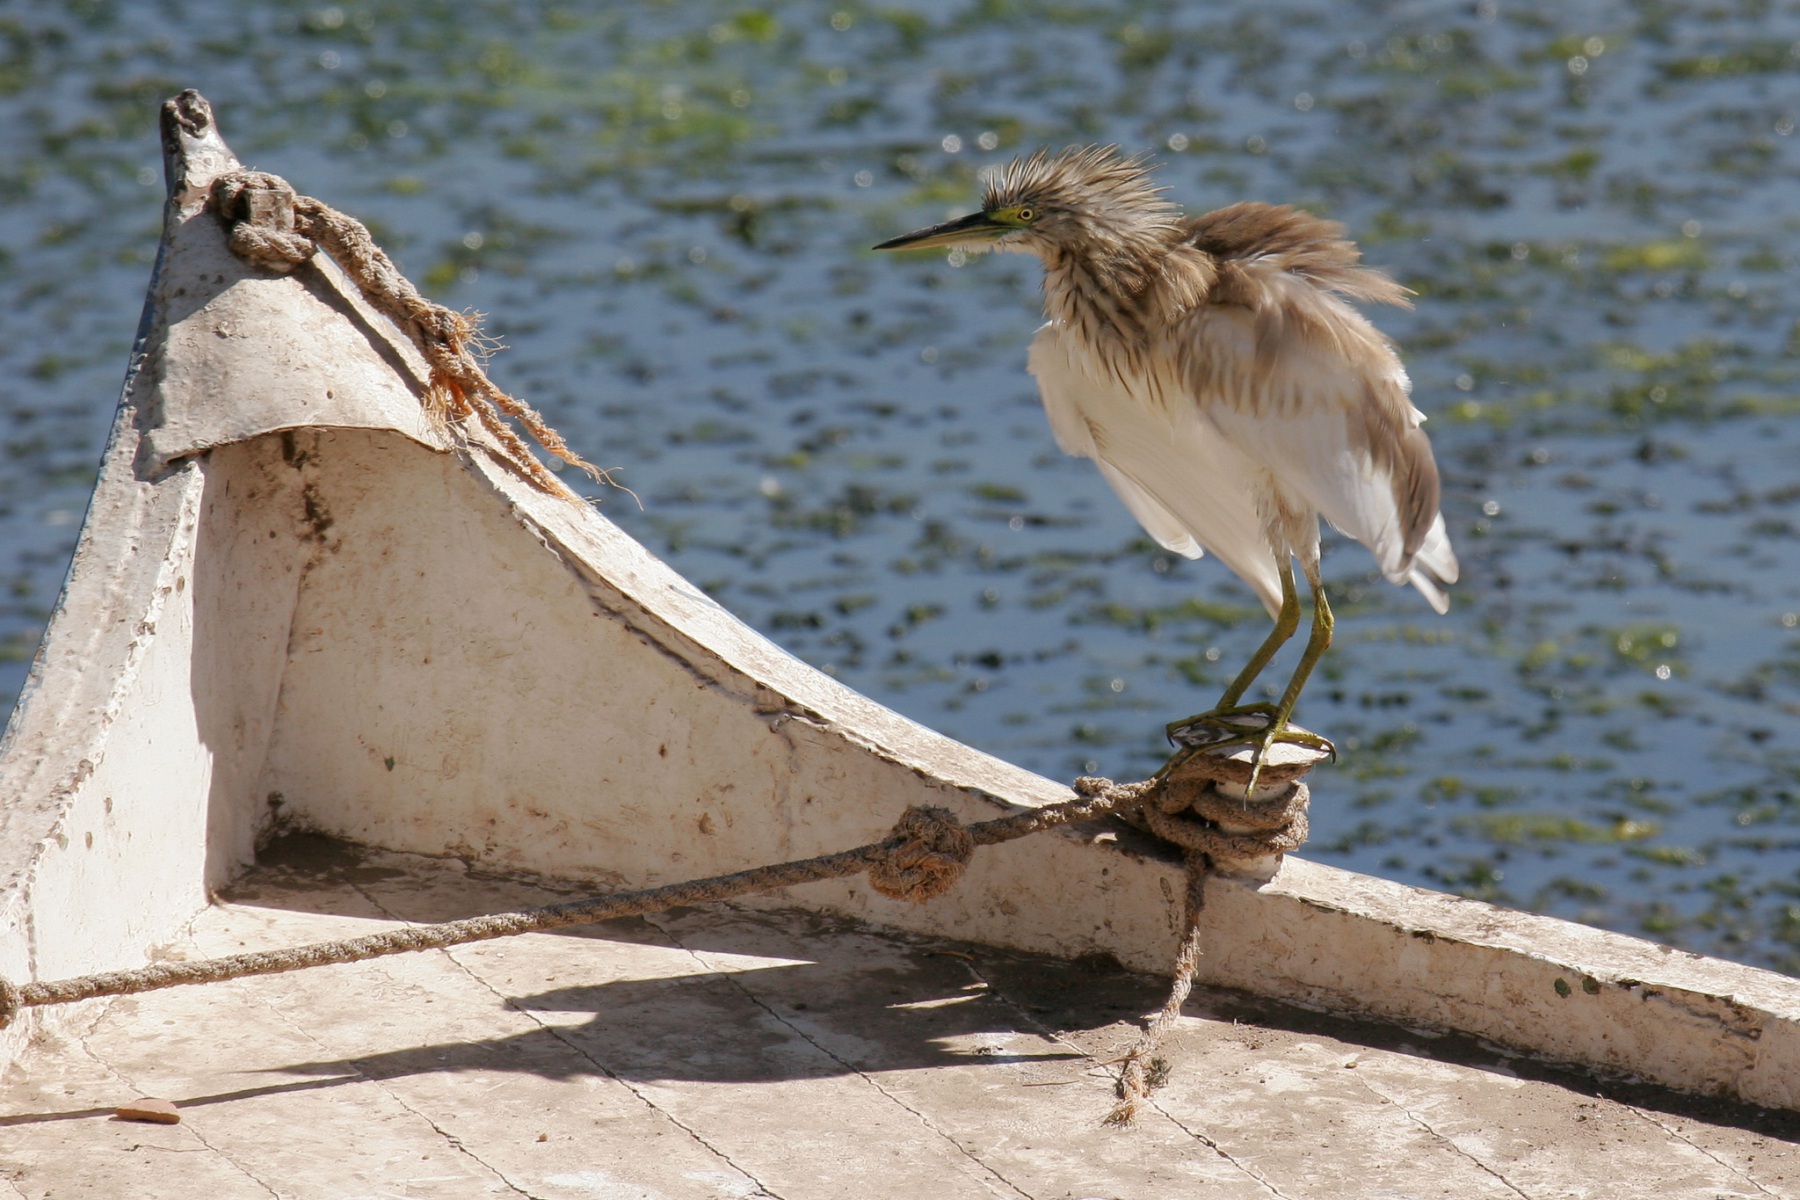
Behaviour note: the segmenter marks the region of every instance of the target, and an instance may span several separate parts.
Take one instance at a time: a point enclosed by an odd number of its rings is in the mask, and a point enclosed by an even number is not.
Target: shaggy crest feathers
[[[1180,209],[1152,184],[1147,157],[1125,155],[1112,146],[1073,147],[1054,154],[1043,149],[1014,161],[987,181],[982,210],[989,212],[1022,207],[1034,210],[1034,220],[1014,238],[1003,239],[996,248],[1026,249],[1043,257],[1047,273],[1045,293],[1050,316],[1079,329],[1088,341],[1105,349],[1109,369],[1119,375],[1144,373],[1151,331],[1204,299],[1213,278],[1210,261],[1197,253],[1176,253],[1187,229]]]
[[[1116,145],[1089,146],[1052,153],[1042,149],[1013,161],[987,179],[981,206],[987,213],[1023,207],[1036,210],[1028,242],[1007,239],[994,248],[1032,248],[1043,256],[1052,274],[1067,272],[1082,295],[1094,295],[1095,284],[1107,310],[1100,323],[1121,337],[1139,336],[1195,305],[1208,302],[1259,308],[1268,303],[1249,278],[1271,269],[1347,299],[1409,307],[1410,292],[1381,271],[1361,265],[1361,253],[1339,224],[1289,206],[1244,202],[1190,218],[1153,183],[1147,155],[1124,155]],[[1058,311],[1057,317],[1073,319],[1074,311]]]
[[[1164,189],[1151,185],[1147,155],[1124,156],[1116,145],[1099,146],[1072,147],[1053,155],[1042,149],[1014,161],[987,180],[982,207],[987,211],[1028,203],[1043,209],[1079,214],[1105,213],[1110,222],[1173,236],[1179,233],[1180,209],[1164,197]]]

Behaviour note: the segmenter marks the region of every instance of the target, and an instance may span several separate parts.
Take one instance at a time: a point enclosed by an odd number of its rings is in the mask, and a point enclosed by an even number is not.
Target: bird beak
[[[978,212],[968,216],[930,227],[882,243],[872,248],[876,250],[907,250],[949,246],[990,241],[1016,228],[996,221],[984,212]]]

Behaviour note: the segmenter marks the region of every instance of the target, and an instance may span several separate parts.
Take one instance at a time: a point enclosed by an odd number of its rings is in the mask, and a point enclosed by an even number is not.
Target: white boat
[[[979,850],[954,888],[925,904],[887,899],[855,877],[627,925],[23,1012],[1,1033],[0,1194],[708,1196],[1213,1196],[1800,1194],[1800,981],[1606,932],[1284,857],[1271,873],[1208,878],[1198,993],[1169,1041],[1170,1079],[1131,1132],[1103,1128],[1115,1058],[1152,997],[1137,972],[1166,975],[1185,926],[1182,858],[1135,828],[1085,824]],[[1070,790],[918,726],[799,662],[727,613],[595,511],[524,478],[481,432],[454,438],[425,413],[421,355],[324,254],[281,274],[237,258],[208,199],[213,179],[237,166],[199,96],[185,92],[164,110],[171,193],[163,242],[116,421],[68,580],[0,749],[0,976],[24,984],[566,898],[570,887],[650,887],[879,842],[909,805],[941,805],[969,823],[1070,799]],[[183,1123],[156,1127],[109,1119],[138,1094],[176,1101]]]

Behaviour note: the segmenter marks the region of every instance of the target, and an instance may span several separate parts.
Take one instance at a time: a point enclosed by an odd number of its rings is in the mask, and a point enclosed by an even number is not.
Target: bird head
[[[1117,251],[1167,245],[1179,235],[1179,210],[1151,183],[1145,158],[1122,155],[1116,146],[1071,148],[1055,154],[1042,150],[1017,159],[988,179],[981,211],[881,243],[875,250],[894,250],[951,247],[970,252],[1011,251],[1049,257],[1057,253],[1106,256]]]

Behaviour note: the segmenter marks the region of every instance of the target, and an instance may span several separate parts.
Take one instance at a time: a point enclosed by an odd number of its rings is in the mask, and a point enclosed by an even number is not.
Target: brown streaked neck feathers
[[[1208,255],[1171,241],[1154,249],[1138,246],[1118,247],[1103,255],[1054,250],[1045,255],[1045,315],[1077,332],[1088,345],[1109,360],[1139,369],[1158,331],[1170,327],[1183,312],[1205,302],[1217,276],[1216,264]]]
[[[1122,156],[1115,147],[1089,147],[1053,155],[1041,151],[1014,162],[989,182],[982,205],[987,212],[1023,207],[1036,211],[1032,247],[1046,265],[1045,298],[1047,315],[1077,332],[1101,354],[1138,359],[1155,330],[1185,306],[1202,301],[1211,276],[1203,256],[1181,249],[1186,227],[1180,210],[1153,185],[1143,158]]]

